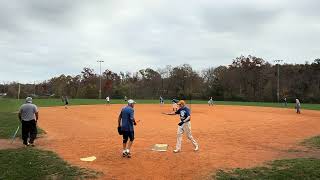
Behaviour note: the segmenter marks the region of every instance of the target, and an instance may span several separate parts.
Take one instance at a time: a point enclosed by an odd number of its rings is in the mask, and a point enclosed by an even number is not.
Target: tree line
[[[293,102],[294,98],[299,98],[303,102],[316,103],[320,103],[320,59],[315,59],[312,63],[298,64],[286,64],[278,65],[269,63],[262,58],[248,55],[235,58],[230,65],[224,66],[212,67],[199,71],[195,71],[190,65],[186,64],[174,67],[168,66],[155,70],[151,68],[142,69],[136,72],[123,72],[117,73],[108,69],[104,70],[101,76],[101,81],[102,97],[121,98],[126,97],[138,99],[156,99],[161,96],[167,99],[175,98],[184,99],[207,99],[212,96],[216,100],[249,101],[262,101],[275,102],[279,99],[287,98],[288,102]],[[63,74],[40,83],[34,84],[20,84],[20,96],[55,97],[67,96],[71,98],[98,98],[100,86],[100,75],[90,68],[84,67],[79,75],[72,76]],[[0,92],[5,93],[10,97],[17,97],[18,93],[18,83],[12,81],[12,83],[0,85]],[[278,76],[279,77],[279,87],[278,85]]]

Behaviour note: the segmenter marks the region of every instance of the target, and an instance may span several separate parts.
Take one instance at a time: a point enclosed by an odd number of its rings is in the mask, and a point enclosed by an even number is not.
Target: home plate
[[[163,152],[167,151],[168,147],[168,144],[155,144],[152,149],[154,151],[158,151]]]
[[[96,160],[96,157],[94,156],[89,156],[91,157],[81,158],[79,159],[82,161],[90,162]]]

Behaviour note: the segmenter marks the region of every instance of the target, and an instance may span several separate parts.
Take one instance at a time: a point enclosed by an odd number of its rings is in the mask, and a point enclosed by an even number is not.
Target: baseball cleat
[[[126,150],[124,150],[122,154],[123,157],[126,157],[128,155]]]
[[[130,150],[128,149],[126,149],[127,158],[131,158]]]
[[[198,151],[199,150],[199,146],[197,145],[194,150],[194,151]]]
[[[177,153],[181,151],[178,149],[173,150],[174,153]]]

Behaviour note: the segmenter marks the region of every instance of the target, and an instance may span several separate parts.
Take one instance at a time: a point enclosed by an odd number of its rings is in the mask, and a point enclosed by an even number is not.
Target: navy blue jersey
[[[133,122],[134,118],[134,109],[132,107],[128,106],[124,107],[121,111],[121,117],[122,123],[121,127],[122,131],[126,131],[133,132],[134,130],[134,126]]]
[[[188,107],[184,106],[185,107],[180,108],[174,113],[179,114],[180,114],[180,117],[181,121],[185,120],[189,115],[190,117],[190,111]]]

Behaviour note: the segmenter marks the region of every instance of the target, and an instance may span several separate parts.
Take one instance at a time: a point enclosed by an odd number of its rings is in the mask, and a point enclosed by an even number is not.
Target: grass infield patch
[[[220,170],[212,177],[212,179],[223,180],[248,180],[257,179],[261,180],[280,179],[289,179],[294,180],[294,179],[298,180],[303,179],[320,179],[320,160],[312,158],[300,158],[298,159],[292,159],[276,160],[269,163],[265,166],[261,167],[257,167],[246,169],[241,169],[239,168],[228,171]]]
[[[320,149],[320,136],[314,136],[316,137],[312,137],[303,141],[302,144],[309,147],[314,148]]]
[[[12,180],[19,179],[35,179],[33,180],[42,179],[77,179],[96,178],[102,174],[97,172],[81,168],[75,166],[71,166],[61,159],[53,152],[40,150],[33,148],[19,148],[21,149],[0,150],[0,179]]]
[[[308,179],[312,180],[315,179],[320,179],[320,159],[310,158],[300,158],[296,159],[290,159],[276,160],[269,163],[265,166],[261,167],[257,167],[246,169],[237,168],[232,170],[227,171],[223,170],[218,170],[216,174],[211,178],[219,180],[246,180],[257,179],[261,180],[278,179],[289,179],[293,180]],[[305,140],[300,144],[313,148],[320,149],[320,136],[316,136]]]

